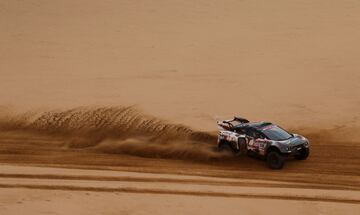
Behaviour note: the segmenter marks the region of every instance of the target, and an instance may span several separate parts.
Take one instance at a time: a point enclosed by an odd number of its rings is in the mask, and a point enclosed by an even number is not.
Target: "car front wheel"
[[[285,160],[285,159],[279,152],[275,151],[270,151],[267,155],[266,159],[267,161],[268,166],[272,169],[281,169],[283,167]]]

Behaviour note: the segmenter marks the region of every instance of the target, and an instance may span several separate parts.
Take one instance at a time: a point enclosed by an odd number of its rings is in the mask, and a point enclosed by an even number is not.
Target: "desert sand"
[[[360,42],[360,1],[301,0],[295,1],[276,0],[270,1],[197,0],[193,1],[128,1],[72,1],[64,0],[44,1],[38,0],[4,1],[0,5],[0,214],[222,214],[357,214],[360,209],[360,83]],[[232,157],[216,151],[216,120],[230,117],[240,115],[254,121],[271,121],[309,138],[311,142],[311,156],[305,161],[289,160],[281,171],[269,170],[263,161],[242,156]]]

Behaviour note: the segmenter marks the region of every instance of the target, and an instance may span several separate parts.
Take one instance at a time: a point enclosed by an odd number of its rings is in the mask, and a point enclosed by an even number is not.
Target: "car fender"
[[[239,139],[241,139],[241,138],[246,140],[246,136],[245,135],[241,135],[235,132],[227,131],[220,131],[218,138],[218,144],[219,144],[223,141],[229,142],[234,149],[239,150],[240,148],[239,143]]]
[[[266,153],[270,147],[274,147],[278,149],[281,153],[287,153],[288,151],[287,146],[288,148],[288,145],[280,141],[271,141],[271,145],[270,143],[266,150]]]

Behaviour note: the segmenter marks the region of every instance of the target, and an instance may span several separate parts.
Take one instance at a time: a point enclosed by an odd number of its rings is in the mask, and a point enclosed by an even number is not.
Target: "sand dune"
[[[360,54],[360,1],[301,0],[295,1],[277,0],[269,1],[197,0],[193,1],[165,0],[154,1],[144,0],[98,1],[78,0],[28,1],[0,1],[0,214],[172,214],[353,214],[359,211],[360,169],[360,94],[360,62],[357,58]],[[263,161],[242,156],[234,158],[216,151],[216,120],[234,116],[241,115],[253,121],[271,121],[309,138],[311,142],[311,156],[305,161],[289,160],[281,171],[270,171]]]
[[[0,6],[0,21],[2,28],[0,54],[1,75],[0,84],[1,105],[13,105],[13,108],[23,109],[43,107],[73,107],[85,105],[119,105],[124,106],[137,105],[148,113],[202,130],[215,130],[214,117],[231,117],[236,113],[254,120],[266,120],[278,122],[286,127],[297,125],[301,127],[308,126],[331,128],[339,124],[360,127],[358,106],[359,100],[359,34],[360,4],[356,1],[337,1],[319,0],[315,2],[301,1],[291,2],[283,0],[269,1],[260,0],[250,1],[236,1],[198,0],[190,2],[176,1],[151,1],[143,0],[135,2],[131,0],[95,2],[66,0],[47,2],[36,0],[29,0],[24,2],[12,1],[3,2]]]

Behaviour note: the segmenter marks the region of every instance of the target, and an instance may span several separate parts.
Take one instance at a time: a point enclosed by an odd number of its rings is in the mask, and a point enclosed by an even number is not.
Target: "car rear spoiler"
[[[249,123],[250,121],[242,117],[236,116],[234,116],[234,121],[237,121],[241,123]]]
[[[227,123],[228,123],[236,121],[240,123],[249,123],[250,121],[242,117],[238,116],[234,116],[234,118],[229,120],[225,120],[222,122]]]
[[[233,122],[245,123],[249,123],[249,120],[246,119],[238,116],[233,117],[235,118],[229,120],[217,121],[218,127],[219,125],[219,130],[233,130],[234,126],[232,123]]]

